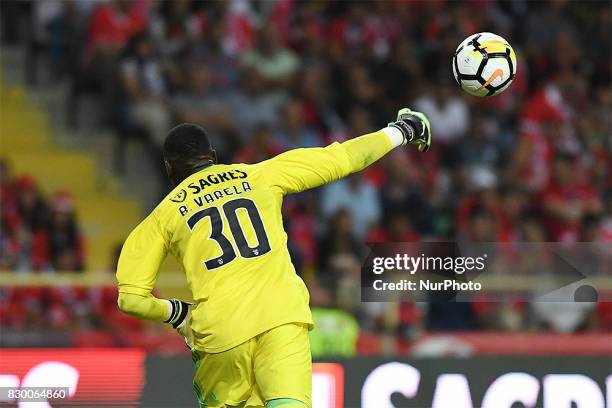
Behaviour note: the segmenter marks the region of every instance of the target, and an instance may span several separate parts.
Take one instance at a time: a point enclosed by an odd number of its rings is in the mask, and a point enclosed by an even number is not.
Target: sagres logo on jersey
[[[178,193],[169,199],[171,201],[176,203],[180,203],[186,200],[187,194],[186,190],[182,189],[178,192]]]

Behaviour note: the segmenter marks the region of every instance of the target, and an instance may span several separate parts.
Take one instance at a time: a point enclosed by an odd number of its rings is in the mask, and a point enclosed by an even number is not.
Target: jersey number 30
[[[264,225],[258,210],[253,201],[245,198],[234,199],[223,204],[222,209],[230,229],[236,247],[243,258],[252,258],[260,256],[270,251],[271,249]],[[236,253],[234,247],[230,241],[223,233],[224,220],[218,207],[209,207],[195,213],[187,220],[187,224],[191,231],[195,228],[196,224],[204,218],[209,217],[211,225],[211,231],[209,239],[215,240],[222,250],[222,255],[204,261],[205,266],[209,271],[225,265],[233,261],[236,257]],[[238,208],[246,210],[257,239],[257,245],[253,247],[249,246],[244,232],[240,224],[237,213]]]

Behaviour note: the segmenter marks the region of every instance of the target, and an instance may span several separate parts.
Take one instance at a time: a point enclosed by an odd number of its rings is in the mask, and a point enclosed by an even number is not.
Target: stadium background
[[[372,168],[326,187],[287,198],[283,208],[294,264],[310,288],[312,305],[319,328],[311,336],[316,361],[335,361],[344,366],[344,404],[358,404],[366,369],[396,359],[422,368],[421,387],[432,388],[441,372],[464,372],[471,383],[490,384],[499,375],[512,371],[534,372],[537,379],[554,372],[590,374],[605,396],[605,376],[612,373],[612,304],[604,302],[548,307],[522,302],[435,304],[380,304],[359,302],[359,273],[365,242],[440,240],[486,242],[612,242],[611,177],[611,15],[609,2],[382,1],[372,2],[324,1],[59,1],[3,1],[0,5],[1,24],[0,211],[0,380],[23,380],[34,365],[52,359],[66,359],[81,370],[81,390],[93,387],[81,400],[144,401],[147,405],[178,406],[191,400],[189,357],[180,338],[169,329],[120,315],[112,277],[122,239],[168,190],[160,157],[160,144],[168,127],[183,120],[205,125],[223,162],[258,162],[290,148],[316,146],[377,130],[393,118],[398,107],[409,106],[427,113],[433,126],[434,148],[423,156],[410,149],[395,152]],[[506,92],[492,99],[466,96],[453,81],[450,63],[455,48],[468,34],[488,30],[507,38],[519,58],[517,78]],[[158,294],[188,298],[177,264],[168,260],[160,276]],[[337,378],[337,366],[320,366],[322,378]],[[485,386],[476,385],[473,406],[482,405]],[[412,403],[430,406],[432,396],[419,395]],[[124,389],[111,379],[132,378]],[[119,392],[105,397],[100,384]],[[612,381],[608,377],[607,400],[611,405]],[[395,400],[396,406],[414,406],[409,400]],[[466,364],[457,369],[456,355]],[[481,356],[501,356],[492,362]],[[522,360],[517,355],[540,355]]]

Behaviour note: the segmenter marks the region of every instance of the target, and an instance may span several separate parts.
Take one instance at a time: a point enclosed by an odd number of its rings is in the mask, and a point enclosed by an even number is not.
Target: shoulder
[[[170,191],[158,204],[151,212],[149,216],[156,222],[161,226],[167,224],[175,215],[179,213],[179,207],[183,206],[186,204],[188,197],[188,188],[187,186],[188,182],[183,182]]]
[[[229,165],[227,166],[226,170],[232,174],[240,178],[247,178],[255,175],[259,175],[265,167],[265,162],[260,162],[255,164],[249,164],[241,163]]]

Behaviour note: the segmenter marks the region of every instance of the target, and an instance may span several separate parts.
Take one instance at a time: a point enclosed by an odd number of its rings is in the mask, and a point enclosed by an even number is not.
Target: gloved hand
[[[404,137],[404,144],[417,144],[419,151],[424,152],[428,150],[431,144],[431,129],[429,121],[423,113],[411,111],[408,107],[398,110],[397,121],[387,124],[400,130]]]
[[[176,299],[171,299],[167,300],[171,303],[172,308],[170,316],[165,322],[171,324],[173,328],[177,328],[180,324],[184,322],[186,318],[192,303],[186,302]]]
[[[194,344],[193,334],[190,323],[193,304],[176,299],[169,299],[172,305],[172,310],[170,318],[165,322],[172,325],[173,328],[176,329],[179,334],[183,336],[188,347],[191,349]]]
[[[193,334],[190,323],[191,319],[191,312],[192,306],[190,306],[188,313],[185,319],[176,328],[177,332],[184,337],[186,344],[191,351],[194,345],[194,339]]]

